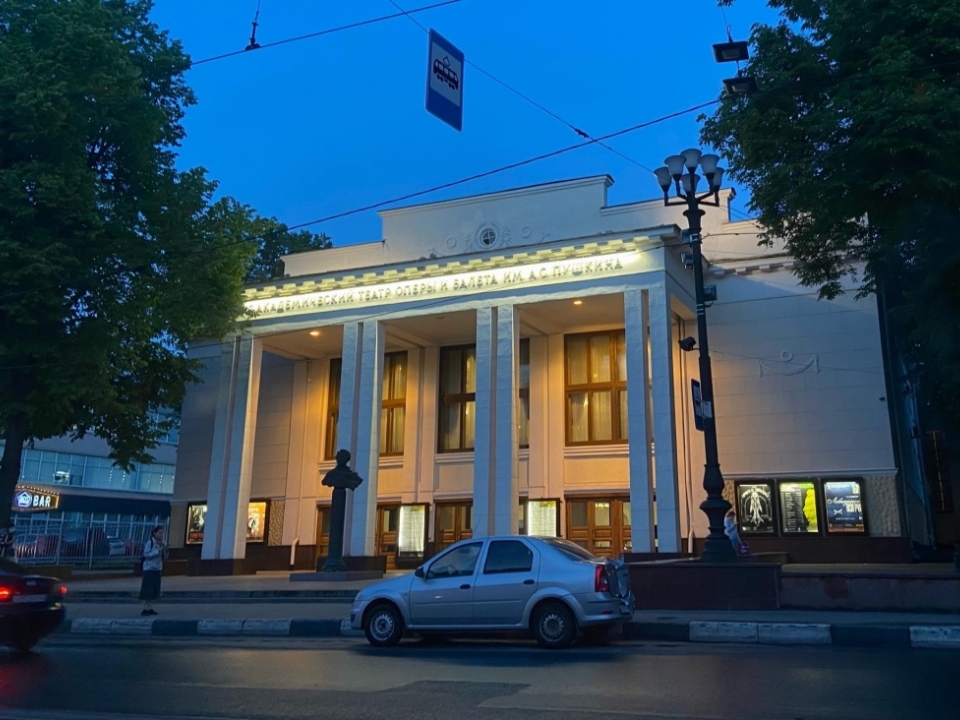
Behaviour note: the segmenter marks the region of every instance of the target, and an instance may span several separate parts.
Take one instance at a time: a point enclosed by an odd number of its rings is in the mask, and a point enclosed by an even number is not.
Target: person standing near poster
[[[152,607],[153,603],[160,598],[163,560],[168,554],[167,547],[164,542],[164,528],[161,524],[153,528],[150,538],[145,543],[142,554],[143,566],[141,587],[139,598],[143,605],[142,616],[153,616],[158,614]]]
[[[724,531],[733,546],[734,550],[739,554],[747,554],[747,546],[742,541],[739,535],[735,511],[731,509],[727,513],[724,519]]]

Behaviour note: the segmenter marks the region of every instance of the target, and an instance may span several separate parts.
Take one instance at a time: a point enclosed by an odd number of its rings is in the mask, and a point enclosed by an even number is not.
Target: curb
[[[208,602],[255,602],[259,601],[278,602],[291,602],[348,603],[352,602],[359,590],[258,590],[254,591],[163,591],[163,602],[201,603]],[[70,603],[99,603],[103,604],[128,602],[137,598],[139,590],[123,591],[90,591],[78,590],[70,593]]]
[[[787,645],[828,645],[854,647],[937,648],[960,650],[960,625],[934,626],[790,623],[716,622],[627,622],[624,627],[624,639],[669,642],[764,644]]]
[[[666,642],[717,643],[864,647],[960,649],[960,625],[942,626],[876,625],[799,623],[706,622],[637,622],[627,622],[623,628],[623,639],[628,640]],[[308,638],[363,637],[362,631],[352,629],[348,620],[282,619],[237,619],[171,620],[152,618],[107,619],[93,618],[79,618],[65,621],[59,632],[70,636],[159,637],[285,637]]]
[[[89,618],[79,618],[65,621],[57,634],[76,636],[101,636],[126,637],[139,636],[162,637],[286,637],[317,638],[362,636],[363,632],[351,630],[349,620],[269,619],[224,620],[220,619],[190,620],[171,620],[152,618],[111,619]]]

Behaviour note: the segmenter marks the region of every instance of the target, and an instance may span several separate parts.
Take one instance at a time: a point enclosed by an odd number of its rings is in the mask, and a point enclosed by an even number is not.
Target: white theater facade
[[[349,499],[345,548],[355,567],[414,566],[430,553],[464,537],[517,532],[565,536],[599,554],[689,552],[707,535],[702,499],[703,440],[695,425],[691,385],[698,378],[697,352],[682,352],[678,342],[696,334],[693,274],[683,262],[682,213],[658,200],[608,207],[609,176],[598,176],[382,212],[384,240],[289,256],[284,279],[246,290],[246,305],[256,315],[239,336],[191,349],[204,368],[184,404],[170,540],[194,572],[221,573],[314,566],[328,544],[330,492],[319,483],[340,447],[352,452],[351,467],[365,480]],[[708,310],[721,466],[750,549],[788,552],[792,561],[902,560],[908,558],[886,401],[878,318],[873,300],[818,301],[815,291],[798,285],[791,262],[779,247],[759,248],[753,223],[729,221],[728,194],[704,217],[705,272],[718,297]]]

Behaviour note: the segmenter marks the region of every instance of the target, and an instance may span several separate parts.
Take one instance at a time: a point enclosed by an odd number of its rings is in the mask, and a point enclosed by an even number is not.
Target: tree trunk
[[[13,498],[17,482],[20,476],[22,451],[27,438],[27,425],[25,416],[21,414],[13,417],[7,422],[4,434],[5,445],[0,463],[0,535],[7,535],[0,547],[0,556],[12,554],[12,510]]]

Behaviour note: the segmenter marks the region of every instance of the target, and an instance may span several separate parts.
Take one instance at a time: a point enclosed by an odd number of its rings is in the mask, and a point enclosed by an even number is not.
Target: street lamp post
[[[692,247],[695,281],[703,428],[706,459],[703,484],[707,497],[700,507],[708,517],[709,529],[701,559],[706,562],[732,562],[736,560],[736,554],[730,541],[724,533],[724,519],[731,506],[723,497],[724,480],[720,470],[713,399],[714,395],[705,310],[706,306],[701,249],[701,219],[705,213],[701,205],[720,207],[719,194],[724,170],[718,166],[719,156],[709,154],[705,155],[698,149],[687,149],[682,154],[669,157],[665,160],[666,166],[655,171],[664,195],[665,206],[686,205],[684,216],[688,219],[689,235],[687,241]],[[699,166],[707,183],[707,190],[701,195],[696,194],[701,177],[695,173]],[[671,199],[670,192],[672,186],[677,196]]]

